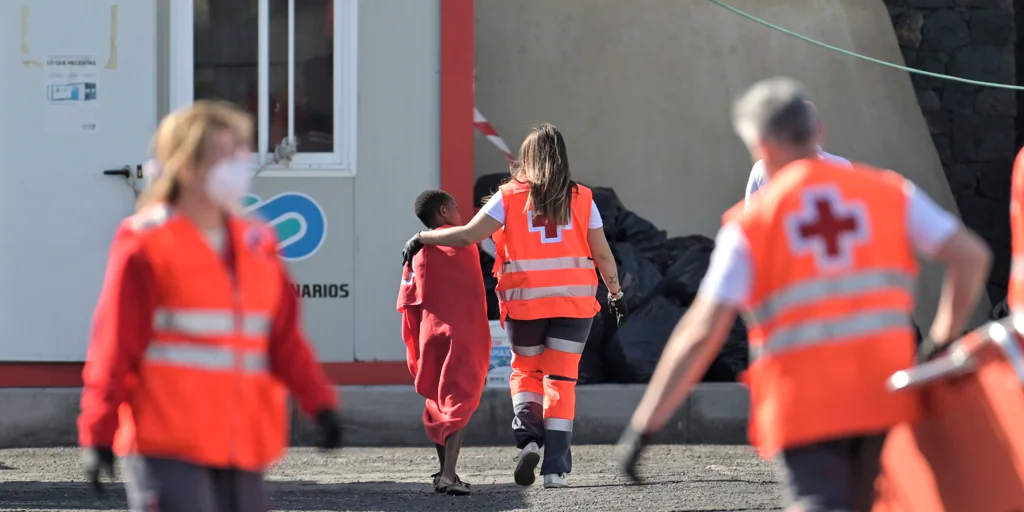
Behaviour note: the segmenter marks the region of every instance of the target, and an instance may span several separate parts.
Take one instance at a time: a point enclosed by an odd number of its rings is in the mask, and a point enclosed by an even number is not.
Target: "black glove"
[[[407,241],[403,249],[402,255],[403,259],[403,266],[407,264],[411,265],[412,263],[413,256],[421,250],[424,245],[420,239],[420,234],[418,233]]]
[[[115,456],[110,448],[98,448],[92,447],[83,449],[81,456],[81,460],[85,473],[86,478],[93,486],[96,493],[103,494],[104,489],[101,477],[104,471],[112,481],[115,475],[114,464]]]
[[[617,298],[613,299],[610,294],[609,297],[608,304],[614,317],[615,317],[617,326],[621,326],[628,314],[628,309],[624,300],[624,294]]]
[[[322,410],[315,418],[316,423],[320,431],[321,437],[318,446],[323,449],[335,449],[341,447],[342,443],[342,430],[340,418],[333,410]]]
[[[636,467],[639,459],[644,449],[653,439],[654,435],[649,433],[641,433],[636,431],[631,424],[627,424],[627,426],[616,446],[616,456],[622,469],[632,482],[637,483],[642,483],[640,478],[636,471]]]
[[[925,338],[918,347],[917,352],[917,363],[922,364],[941,356],[947,351],[951,344],[952,343],[938,343],[930,338]]]

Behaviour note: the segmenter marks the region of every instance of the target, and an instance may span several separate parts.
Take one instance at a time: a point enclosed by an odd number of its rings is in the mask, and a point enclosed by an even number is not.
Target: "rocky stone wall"
[[[994,305],[1005,297],[1009,268],[1010,238],[1009,217],[1010,174],[1017,147],[1017,91],[986,87],[912,74],[918,99],[964,221],[990,244],[996,256],[988,287],[989,296]],[[884,0],[889,10],[907,67],[981,81],[1008,84],[1016,84],[1016,24],[1013,0]]]

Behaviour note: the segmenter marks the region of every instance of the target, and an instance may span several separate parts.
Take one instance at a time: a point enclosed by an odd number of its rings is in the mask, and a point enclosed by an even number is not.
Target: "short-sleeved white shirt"
[[[741,307],[747,303],[752,285],[752,262],[748,242],[741,228],[734,221],[724,225],[717,234],[715,248],[711,256],[710,265],[698,292],[701,297],[716,303]],[[904,221],[911,244],[921,255],[932,256],[956,232],[960,225],[959,219],[939,206],[925,193],[908,181],[906,189],[909,203]]]
[[[501,193],[497,193],[493,195],[481,209],[480,212],[486,214],[499,222],[503,225],[505,224],[505,212]],[[591,200],[591,213],[588,228],[595,229],[603,227],[603,221],[595,201]]]
[[[765,171],[763,160],[758,160],[753,166],[749,175],[745,193],[745,206],[749,207],[751,196],[766,184],[768,180]],[[835,163],[841,165],[852,167],[852,163],[848,159],[826,152],[819,147],[819,155],[824,159]]]

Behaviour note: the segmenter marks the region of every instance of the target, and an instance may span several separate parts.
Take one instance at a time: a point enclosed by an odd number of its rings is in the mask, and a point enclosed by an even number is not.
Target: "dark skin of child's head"
[[[431,223],[427,227],[434,229],[444,225],[457,226],[462,225],[461,216],[456,201],[452,198],[448,198],[440,207],[435,214]]]
[[[427,228],[434,229],[445,225],[458,226],[462,224],[460,213],[456,202],[452,196],[445,191],[433,189],[423,191],[416,199],[414,205],[414,213]]]

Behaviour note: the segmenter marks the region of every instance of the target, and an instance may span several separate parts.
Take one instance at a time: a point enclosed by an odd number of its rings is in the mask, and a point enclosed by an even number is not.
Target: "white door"
[[[0,226],[4,226],[0,254],[0,361],[84,361],[92,316],[104,276],[109,246],[119,222],[132,213],[135,195],[124,177],[102,172],[140,164],[148,158],[148,145],[157,121],[157,0],[23,0],[0,2],[0,56],[0,191]]]

